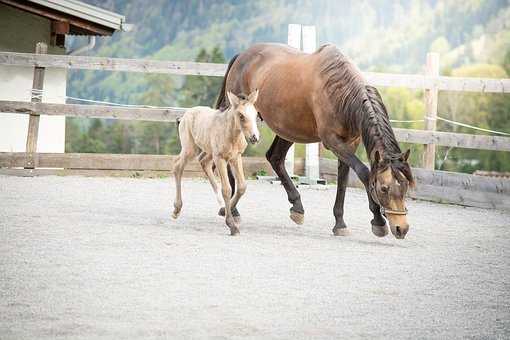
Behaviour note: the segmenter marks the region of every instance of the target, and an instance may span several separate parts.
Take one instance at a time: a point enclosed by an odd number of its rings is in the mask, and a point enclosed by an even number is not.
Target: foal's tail
[[[226,92],[225,94],[226,87],[226,83],[228,74],[233,64],[237,58],[238,58],[239,54],[237,54],[230,60],[224,77],[223,79],[222,86],[220,92],[216,101],[215,108],[218,109],[225,109],[227,105],[226,100]]]

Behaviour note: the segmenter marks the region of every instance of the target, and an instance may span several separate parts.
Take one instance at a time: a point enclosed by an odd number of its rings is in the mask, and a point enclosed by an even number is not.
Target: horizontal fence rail
[[[34,167],[41,168],[61,168],[79,170],[110,170],[159,171],[171,171],[177,155],[158,155],[136,154],[106,154],[84,153],[37,153],[34,157]],[[27,161],[31,159],[31,156],[24,152],[0,152],[0,167],[11,168],[19,168],[24,167]],[[264,157],[248,157],[243,159],[243,164],[246,175],[250,176],[260,170],[271,172],[271,167]],[[186,168],[187,172],[195,173],[198,175],[203,173],[202,168],[197,161],[191,161]]]
[[[0,152],[0,174],[29,175],[72,175],[101,176],[142,176],[146,174],[150,176],[171,175],[176,155],[113,154],[67,153],[38,153],[33,156],[23,152]],[[410,197],[446,203],[450,203],[487,208],[510,210],[510,181],[505,179],[422,169],[413,167],[413,174],[418,184],[417,189],[409,192]],[[253,176],[262,170],[269,174],[273,174],[270,164],[263,157],[244,157],[243,164],[246,176]],[[337,160],[320,158],[320,177],[335,180],[337,176]],[[196,161],[191,161],[185,172],[186,177],[204,177],[200,164]],[[295,174],[303,175],[305,162],[303,158],[297,158],[295,164]],[[362,188],[362,184],[352,170],[349,175],[349,185]],[[21,169],[26,163],[33,159],[36,169]]]
[[[113,119],[136,120],[174,122],[178,117],[182,116],[185,110],[184,108],[142,108],[122,107],[98,105],[67,104],[45,103],[37,103],[14,101],[0,101],[0,112],[7,112],[25,114],[62,115],[70,117],[98,118]]]
[[[39,103],[12,101],[0,101],[0,112],[8,112],[24,114],[63,115],[71,117],[103,118],[114,119],[136,120],[173,122],[184,113],[185,108],[165,108],[161,109],[151,108],[138,108],[95,105]],[[504,137],[433,131],[405,129],[395,128],[394,130],[397,140],[401,142],[420,144],[426,144],[433,143],[437,145],[464,148],[489,150],[500,151],[510,151],[510,137]]]
[[[137,59],[58,55],[41,55],[25,53],[0,52],[0,65],[77,69],[136,72],[182,75],[224,76],[227,65],[221,64]],[[362,72],[370,85],[386,87],[404,87],[416,89],[425,89],[436,88],[442,91],[452,91],[494,93],[510,93],[510,79],[466,78],[438,76],[434,77],[422,75],[408,74],[392,74],[369,72]]]

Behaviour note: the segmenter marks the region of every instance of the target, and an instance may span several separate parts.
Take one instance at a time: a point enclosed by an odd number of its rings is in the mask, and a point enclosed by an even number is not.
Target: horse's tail
[[[233,64],[237,58],[238,58],[239,54],[237,54],[229,61],[227,69],[225,75],[223,79],[222,86],[220,92],[216,101],[215,108],[218,109],[222,109],[226,108],[226,92],[225,94],[226,87],[226,83],[228,74]]]

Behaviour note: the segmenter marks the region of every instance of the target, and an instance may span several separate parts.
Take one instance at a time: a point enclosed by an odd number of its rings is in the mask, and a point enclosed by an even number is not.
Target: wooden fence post
[[[288,45],[301,50],[301,24],[288,24]],[[285,167],[288,173],[291,178],[294,174],[294,163],[295,145],[293,144],[289,149],[286,156],[285,161]]]
[[[306,144],[305,151],[305,175],[309,182],[319,179],[320,175],[319,170],[319,143],[310,143]],[[304,53],[314,53],[316,49],[316,30],[315,26],[303,26],[302,28],[303,48]]]
[[[27,153],[25,169],[34,169],[37,165],[36,158],[38,135],[40,115],[36,113],[30,113],[26,145],[26,155]],[[34,67],[33,86],[32,84],[31,102],[37,103],[42,101],[42,92],[43,88],[45,68],[36,66]],[[47,45],[42,42],[36,43],[36,54],[47,54]],[[40,91],[33,91],[38,90]]]
[[[425,90],[424,96],[425,102],[425,130],[435,131],[436,127],[438,106],[438,87],[437,82],[434,82],[431,88]],[[426,72],[426,76],[436,77],[439,76],[439,53],[427,53]],[[435,144],[427,144],[424,146],[423,163],[423,168],[431,170],[435,170]]]

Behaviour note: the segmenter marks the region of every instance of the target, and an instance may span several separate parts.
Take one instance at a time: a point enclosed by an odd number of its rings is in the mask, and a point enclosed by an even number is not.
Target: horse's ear
[[[228,91],[227,94],[227,96],[231,105],[234,107],[238,106],[240,102],[239,98],[234,94],[230,91]]]
[[[407,162],[408,159],[410,154],[410,149],[408,149],[403,153],[402,154],[401,159],[405,162]]]
[[[376,150],[374,154],[375,165],[379,164],[381,160],[381,156],[380,155],[379,150]]]
[[[256,102],[258,97],[259,91],[257,88],[256,90],[251,93],[248,97],[248,99],[253,105]]]

